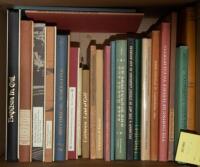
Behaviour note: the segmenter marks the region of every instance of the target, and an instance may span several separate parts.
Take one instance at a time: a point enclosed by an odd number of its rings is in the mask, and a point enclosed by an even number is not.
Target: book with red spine
[[[105,46],[104,51],[104,81],[103,79],[104,85],[104,104],[104,157],[105,161],[110,161],[110,112],[111,114],[110,106],[111,102],[110,104],[110,64],[111,60],[110,53],[110,46]]]
[[[79,48],[77,47],[70,47],[70,51],[69,66],[69,80],[68,101],[68,141],[67,139],[68,145],[68,159],[77,159],[76,139],[76,130],[77,112],[77,82],[78,62],[78,58]]]
[[[168,137],[169,133],[168,129],[169,121],[168,123],[169,117],[169,75],[170,49],[170,23],[166,22],[162,22],[164,23],[161,23],[160,34],[160,81],[160,85],[159,112],[159,155],[158,160],[161,161],[167,161],[168,159]]]

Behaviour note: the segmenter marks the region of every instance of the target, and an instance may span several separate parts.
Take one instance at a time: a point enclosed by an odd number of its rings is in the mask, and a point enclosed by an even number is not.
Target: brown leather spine
[[[44,135],[45,143],[44,158],[44,162],[52,162],[53,160],[53,142],[54,130],[53,132],[54,126],[54,71],[55,57],[55,53],[56,27],[52,26],[47,26],[46,29],[46,66],[45,85],[45,120],[44,129],[45,134]]]
[[[160,35],[160,31],[153,31],[152,34],[152,64],[151,69],[152,73],[151,94],[151,106],[150,125],[151,129],[150,140],[150,159],[155,161],[158,160],[158,126],[159,108],[159,68],[160,61],[159,60],[159,49],[160,39],[159,41]]]
[[[31,114],[31,110],[32,106],[31,102],[32,78],[32,64],[33,44],[33,22],[31,21],[21,21],[20,44],[20,103],[19,124],[19,161],[22,162],[28,162],[32,160],[31,155],[31,145],[32,147],[31,140],[31,119],[32,121]]]

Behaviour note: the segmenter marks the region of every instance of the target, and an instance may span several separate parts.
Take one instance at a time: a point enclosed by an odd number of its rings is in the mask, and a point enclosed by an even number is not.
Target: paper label
[[[196,165],[200,165],[200,135],[194,134],[183,132],[181,132],[179,141],[177,151],[175,160],[180,162],[192,164]]]
[[[20,110],[19,121],[19,144],[22,145],[30,145],[30,140],[31,140],[30,136],[31,130],[31,111],[29,110]]]
[[[33,107],[33,147],[43,147],[43,107]]]
[[[76,88],[74,87],[70,87],[69,90],[69,134],[68,149],[69,151],[73,151],[75,150],[75,146],[74,148],[75,144],[75,115],[76,99]]]
[[[48,149],[52,149],[52,136],[53,138],[52,133],[52,121],[46,121],[46,148]]]

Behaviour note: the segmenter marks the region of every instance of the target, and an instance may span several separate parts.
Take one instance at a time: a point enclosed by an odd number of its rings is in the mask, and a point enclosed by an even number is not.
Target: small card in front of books
[[[200,135],[185,132],[181,132],[180,135],[179,141],[177,149],[177,151],[175,159],[176,161],[186,163],[197,165],[200,165]]]

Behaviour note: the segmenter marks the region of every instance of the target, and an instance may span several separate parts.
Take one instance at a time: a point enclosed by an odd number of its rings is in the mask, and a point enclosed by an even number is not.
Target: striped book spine
[[[67,91],[66,87],[67,83],[67,59],[68,55],[67,50],[68,36],[65,34],[57,34],[56,43],[56,87],[55,112],[55,161],[61,161],[65,160],[66,156],[66,121],[67,115],[66,117],[67,111]]]
[[[32,89],[32,65],[33,45],[33,22],[31,21],[21,21],[20,46],[20,101],[19,122],[19,161],[22,162],[28,162],[32,161],[31,153],[32,147],[31,141],[32,131],[31,129],[32,125],[32,97],[31,93]]]
[[[7,15],[8,24],[7,35],[7,66],[6,87],[7,85],[6,94],[7,94],[6,99],[6,117],[7,121],[6,128],[6,159],[9,161],[16,161],[18,158],[18,119],[19,101],[18,97],[19,93],[19,62],[20,62],[19,57],[19,46],[20,40],[19,42],[20,24],[20,11],[18,10],[8,10]]]
[[[125,160],[126,158],[126,119],[127,113],[126,115],[127,107],[127,41],[125,40],[117,40],[116,43],[116,91],[116,110],[115,123],[116,127],[115,134],[116,139],[115,142],[115,159],[118,160]]]
[[[33,122],[32,131],[33,135],[32,140],[32,159],[42,161],[43,159],[44,139],[43,133],[44,119],[44,84],[45,80],[44,76],[45,72],[46,50],[46,28],[45,24],[39,23],[35,23],[34,26],[34,37],[33,58],[33,79],[32,83],[33,87],[32,96],[32,118]]]

